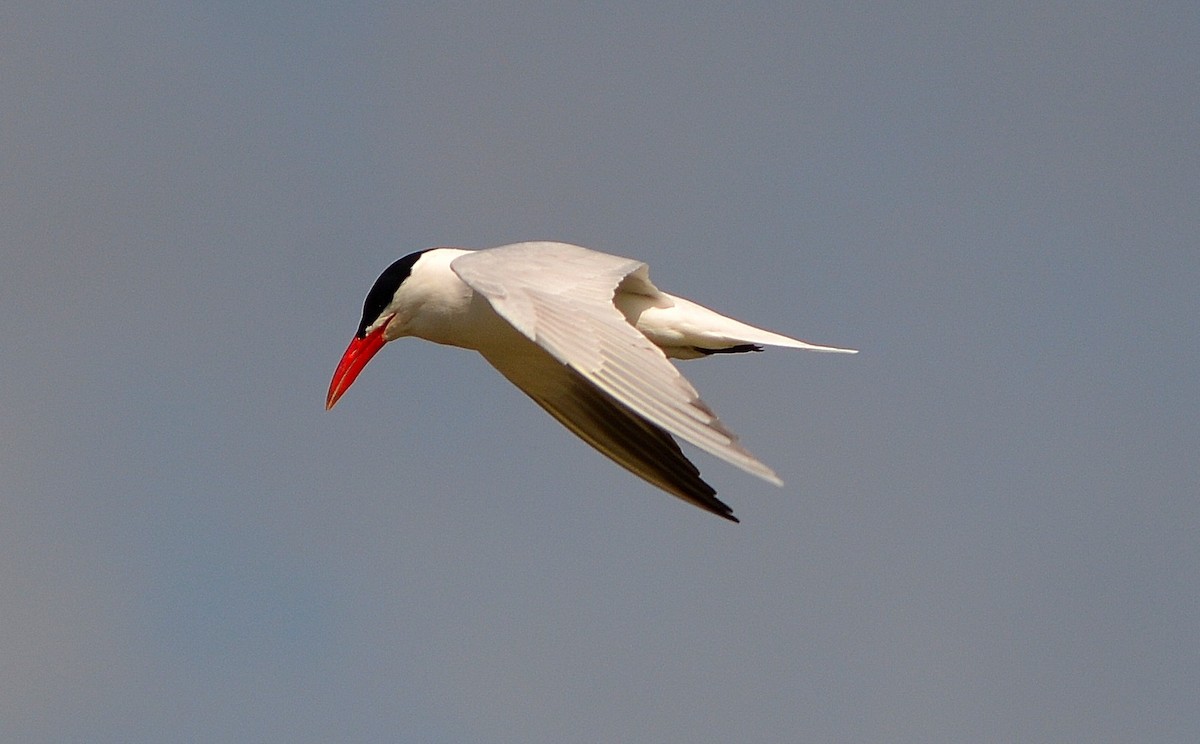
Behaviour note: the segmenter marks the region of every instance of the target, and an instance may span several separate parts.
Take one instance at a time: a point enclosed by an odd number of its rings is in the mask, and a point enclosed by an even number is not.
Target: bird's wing
[[[700,477],[698,469],[689,461],[670,434],[616,401],[571,367],[563,364],[537,345],[530,342],[525,348],[507,349],[502,353],[484,353],[484,357],[502,374],[572,432],[613,461],[650,483],[683,500],[733,522],[738,521],[726,504],[716,498],[714,489]]]
[[[625,290],[658,296],[644,263],[562,243],[532,242],[478,251],[455,258],[450,267],[465,283],[488,300],[497,313],[528,338],[633,414],[769,482],[783,485],[777,475],[740,445],[735,434],[725,427],[693,387],[666,358],[662,351],[625,319],[613,303],[614,292],[623,281]],[[539,401],[565,424],[563,417]]]

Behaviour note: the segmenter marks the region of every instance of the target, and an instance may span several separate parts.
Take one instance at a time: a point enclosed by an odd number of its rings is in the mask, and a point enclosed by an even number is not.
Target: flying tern
[[[668,359],[695,359],[718,354],[756,352],[767,346],[850,353],[855,350],[816,345],[750,326],[663,291],[651,283],[646,263],[560,242],[527,242],[474,251],[454,248],[431,248],[399,258],[380,275],[365,298],[361,321],[333,376],[325,407],[332,408],[375,354],[388,342],[406,336],[477,351],[499,372],[578,437],[626,469],[668,493],[731,521],[738,521],[675,442],[675,436],[775,485],[783,485],[777,474],[747,451]]]

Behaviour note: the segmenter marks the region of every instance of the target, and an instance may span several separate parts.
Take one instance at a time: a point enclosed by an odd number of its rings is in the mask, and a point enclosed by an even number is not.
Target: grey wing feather
[[[714,489],[701,478],[697,468],[683,453],[669,434],[614,400],[571,368],[563,364],[531,343],[525,353],[496,357],[485,354],[485,358],[499,371],[564,426],[594,448],[627,470],[680,499],[733,522],[739,522],[728,505],[716,498]]]
[[[657,346],[629,323],[612,302],[619,284],[649,294],[657,293],[644,263],[567,244],[542,242],[517,244],[469,253],[454,260],[450,267],[466,283],[488,300],[496,312],[532,341],[633,414],[771,483],[783,484],[776,474],[742,447],[735,434],[726,427]]]

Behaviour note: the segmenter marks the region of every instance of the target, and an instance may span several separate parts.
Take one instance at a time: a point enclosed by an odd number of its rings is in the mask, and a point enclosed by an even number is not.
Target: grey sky
[[[345,2],[332,11],[275,3],[13,3],[0,12],[0,339],[0,740],[36,742],[329,741],[522,742],[1197,741],[1200,737],[1200,385],[1200,250],[1200,15],[1191,3],[803,7],[799,4],[457,5],[424,10]],[[582,446],[474,356],[413,341],[388,346],[331,414],[323,411],[325,389],[374,276],[398,255],[435,244],[481,247],[543,237],[647,260],[657,285],[747,321],[813,341],[862,349],[856,358],[785,352],[689,363],[684,371],[749,448],[788,481],[781,491],[697,452],[695,462],[744,522],[733,526],[656,491]]]

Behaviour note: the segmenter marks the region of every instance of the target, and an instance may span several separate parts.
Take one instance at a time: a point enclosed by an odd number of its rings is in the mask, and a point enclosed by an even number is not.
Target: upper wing
[[[628,279],[625,289],[658,295],[644,263],[562,243],[528,242],[473,252],[455,259],[450,267],[464,282],[486,298],[499,315],[559,361],[638,416],[751,473],[777,485],[783,485],[777,475],[740,445],[735,434],[724,426],[691,385],[666,358],[662,351],[626,320],[612,302],[617,286]]]

